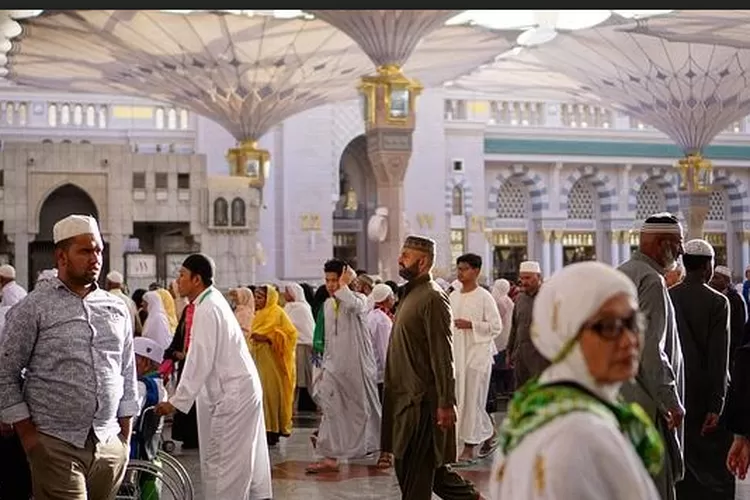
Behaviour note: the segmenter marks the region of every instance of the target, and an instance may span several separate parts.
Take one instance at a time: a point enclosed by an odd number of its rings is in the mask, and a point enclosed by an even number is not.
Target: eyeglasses
[[[645,326],[645,318],[641,313],[637,312],[626,318],[604,318],[585,325],[582,329],[589,329],[593,331],[601,337],[607,340],[615,340],[620,338],[625,331],[629,331],[638,334],[642,332]]]

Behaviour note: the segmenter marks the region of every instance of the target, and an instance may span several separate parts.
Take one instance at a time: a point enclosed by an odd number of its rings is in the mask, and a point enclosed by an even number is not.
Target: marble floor
[[[375,467],[375,459],[342,464],[340,472],[313,476],[305,474],[305,467],[316,458],[310,445],[309,436],[316,423],[315,417],[303,416],[296,419],[294,432],[290,438],[281,440],[280,444],[271,451],[274,498],[288,500],[387,500],[401,499],[396,479],[392,470],[382,471]],[[197,451],[189,450],[182,451],[178,448],[174,454],[186,468],[193,480],[197,495],[196,500],[209,500],[202,496],[200,484],[200,469]],[[476,484],[487,495],[490,464],[488,459],[470,467],[460,469],[459,473]]]

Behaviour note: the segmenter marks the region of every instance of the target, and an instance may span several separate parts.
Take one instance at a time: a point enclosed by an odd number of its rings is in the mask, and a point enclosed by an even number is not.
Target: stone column
[[[30,278],[33,280],[31,284],[29,282],[29,271],[28,267],[29,263],[29,244],[31,235],[25,232],[18,232],[13,235],[14,255],[13,264],[16,270],[17,282],[22,286],[28,290],[36,279],[35,276]]]
[[[383,279],[397,280],[398,276],[398,259],[406,233],[403,214],[405,206],[403,181],[411,154],[410,151],[389,151],[381,146],[385,137],[389,137],[389,132],[381,129],[367,132],[368,153],[377,181],[377,193],[378,205],[388,209],[387,224],[388,229],[386,239],[378,244],[379,271]],[[396,135],[405,133],[400,131],[395,131]],[[408,140],[409,146],[411,137],[408,131]]]
[[[111,233],[106,241],[109,248],[109,270],[115,270],[124,274],[125,271],[124,266],[124,240],[122,235],[120,234]]]
[[[750,233],[746,232],[740,233],[741,239],[741,265],[743,270],[742,274],[744,278],[744,270],[750,263]]]
[[[687,228],[685,241],[698,238],[703,238],[704,223],[709,210],[710,192],[692,192],[686,191],[680,193],[680,206],[685,219]]]
[[[552,254],[553,268],[551,274],[563,268],[563,249],[562,245],[563,233],[562,231],[553,231],[552,238]]]
[[[620,241],[621,236],[619,231],[610,231],[610,238],[611,244],[610,248],[611,256],[611,264],[614,266],[618,266],[620,263],[619,247]]]
[[[385,240],[379,243],[379,272],[384,279],[398,279],[398,259],[403,241],[406,235],[406,228],[404,222],[404,189],[403,184],[412,151],[412,136],[415,126],[416,97],[423,90],[419,83],[404,76],[398,66],[386,65],[378,68],[375,75],[363,77],[360,87],[364,100],[363,104],[368,156],[373,168],[377,185],[378,206],[388,209],[387,222],[388,230]]]
[[[551,243],[552,237],[552,231],[544,230],[542,233],[543,240],[542,245],[542,261],[541,265],[542,269],[542,274],[545,278],[552,274],[552,261],[551,257],[552,253]]]

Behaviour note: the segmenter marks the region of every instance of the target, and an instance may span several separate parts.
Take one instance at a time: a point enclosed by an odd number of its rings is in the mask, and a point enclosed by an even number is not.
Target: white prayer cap
[[[682,226],[677,218],[673,214],[666,212],[661,213],[657,213],[650,216],[642,224],[640,232],[646,234],[672,234],[682,236],[683,233]]]
[[[541,274],[541,268],[539,263],[535,261],[525,261],[520,264],[519,273],[532,273]]]
[[[576,339],[581,328],[586,321],[599,310],[602,305],[613,296],[623,293],[637,300],[637,289],[631,280],[623,273],[606,264],[592,261],[568,265],[556,273],[541,287],[533,305],[531,337],[534,344],[541,354],[549,360],[562,361],[557,359],[564,354],[570,343]],[[575,293],[571,293],[571,284],[575,284]]]
[[[720,274],[727,277],[731,279],[732,275],[731,271],[727,266],[719,265],[720,266],[716,266],[714,271],[716,274]]]
[[[133,346],[135,354],[146,358],[157,363],[162,363],[164,356],[164,349],[157,343],[153,340],[149,338],[139,336],[134,338],[133,342]]]
[[[375,285],[372,290],[370,296],[374,304],[380,303],[386,300],[393,295],[392,289],[386,284],[381,283]]]
[[[79,215],[73,214],[57,222],[53,228],[53,242],[56,244],[62,241],[84,234],[93,234],[101,245],[102,241],[97,221],[94,217],[83,215]]]
[[[9,265],[10,264],[6,264],[1,266],[0,267],[0,277],[13,280],[16,278],[16,272],[13,266]]]
[[[122,274],[120,272],[116,271],[112,271],[107,274],[106,279],[111,282],[115,284],[123,284],[124,282],[124,278]]]
[[[713,258],[715,254],[712,245],[706,241],[702,239],[692,239],[685,243],[684,247],[685,251],[685,255],[696,256],[709,257]]]

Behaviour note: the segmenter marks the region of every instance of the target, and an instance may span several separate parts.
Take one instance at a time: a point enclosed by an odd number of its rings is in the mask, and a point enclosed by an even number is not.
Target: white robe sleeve
[[[472,331],[475,343],[488,343],[501,334],[503,329],[501,318],[493,298],[489,293],[484,293],[480,295],[481,303],[476,305],[480,309],[479,313],[482,320],[472,322]]]
[[[221,323],[216,310],[210,307],[197,307],[195,312],[191,335],[191,341],[181,379],[175,393],[170,400],[171,404],[182,413],[188,413],[199,393],[205,384],[206,380],[213,372]]]
[[[342,286],[334,294],[339,301],[339,306],[348,311],[357,314],[363,314],[368,312],[369,308],[366,296],[354,292],[350,289],[348,287]]]

